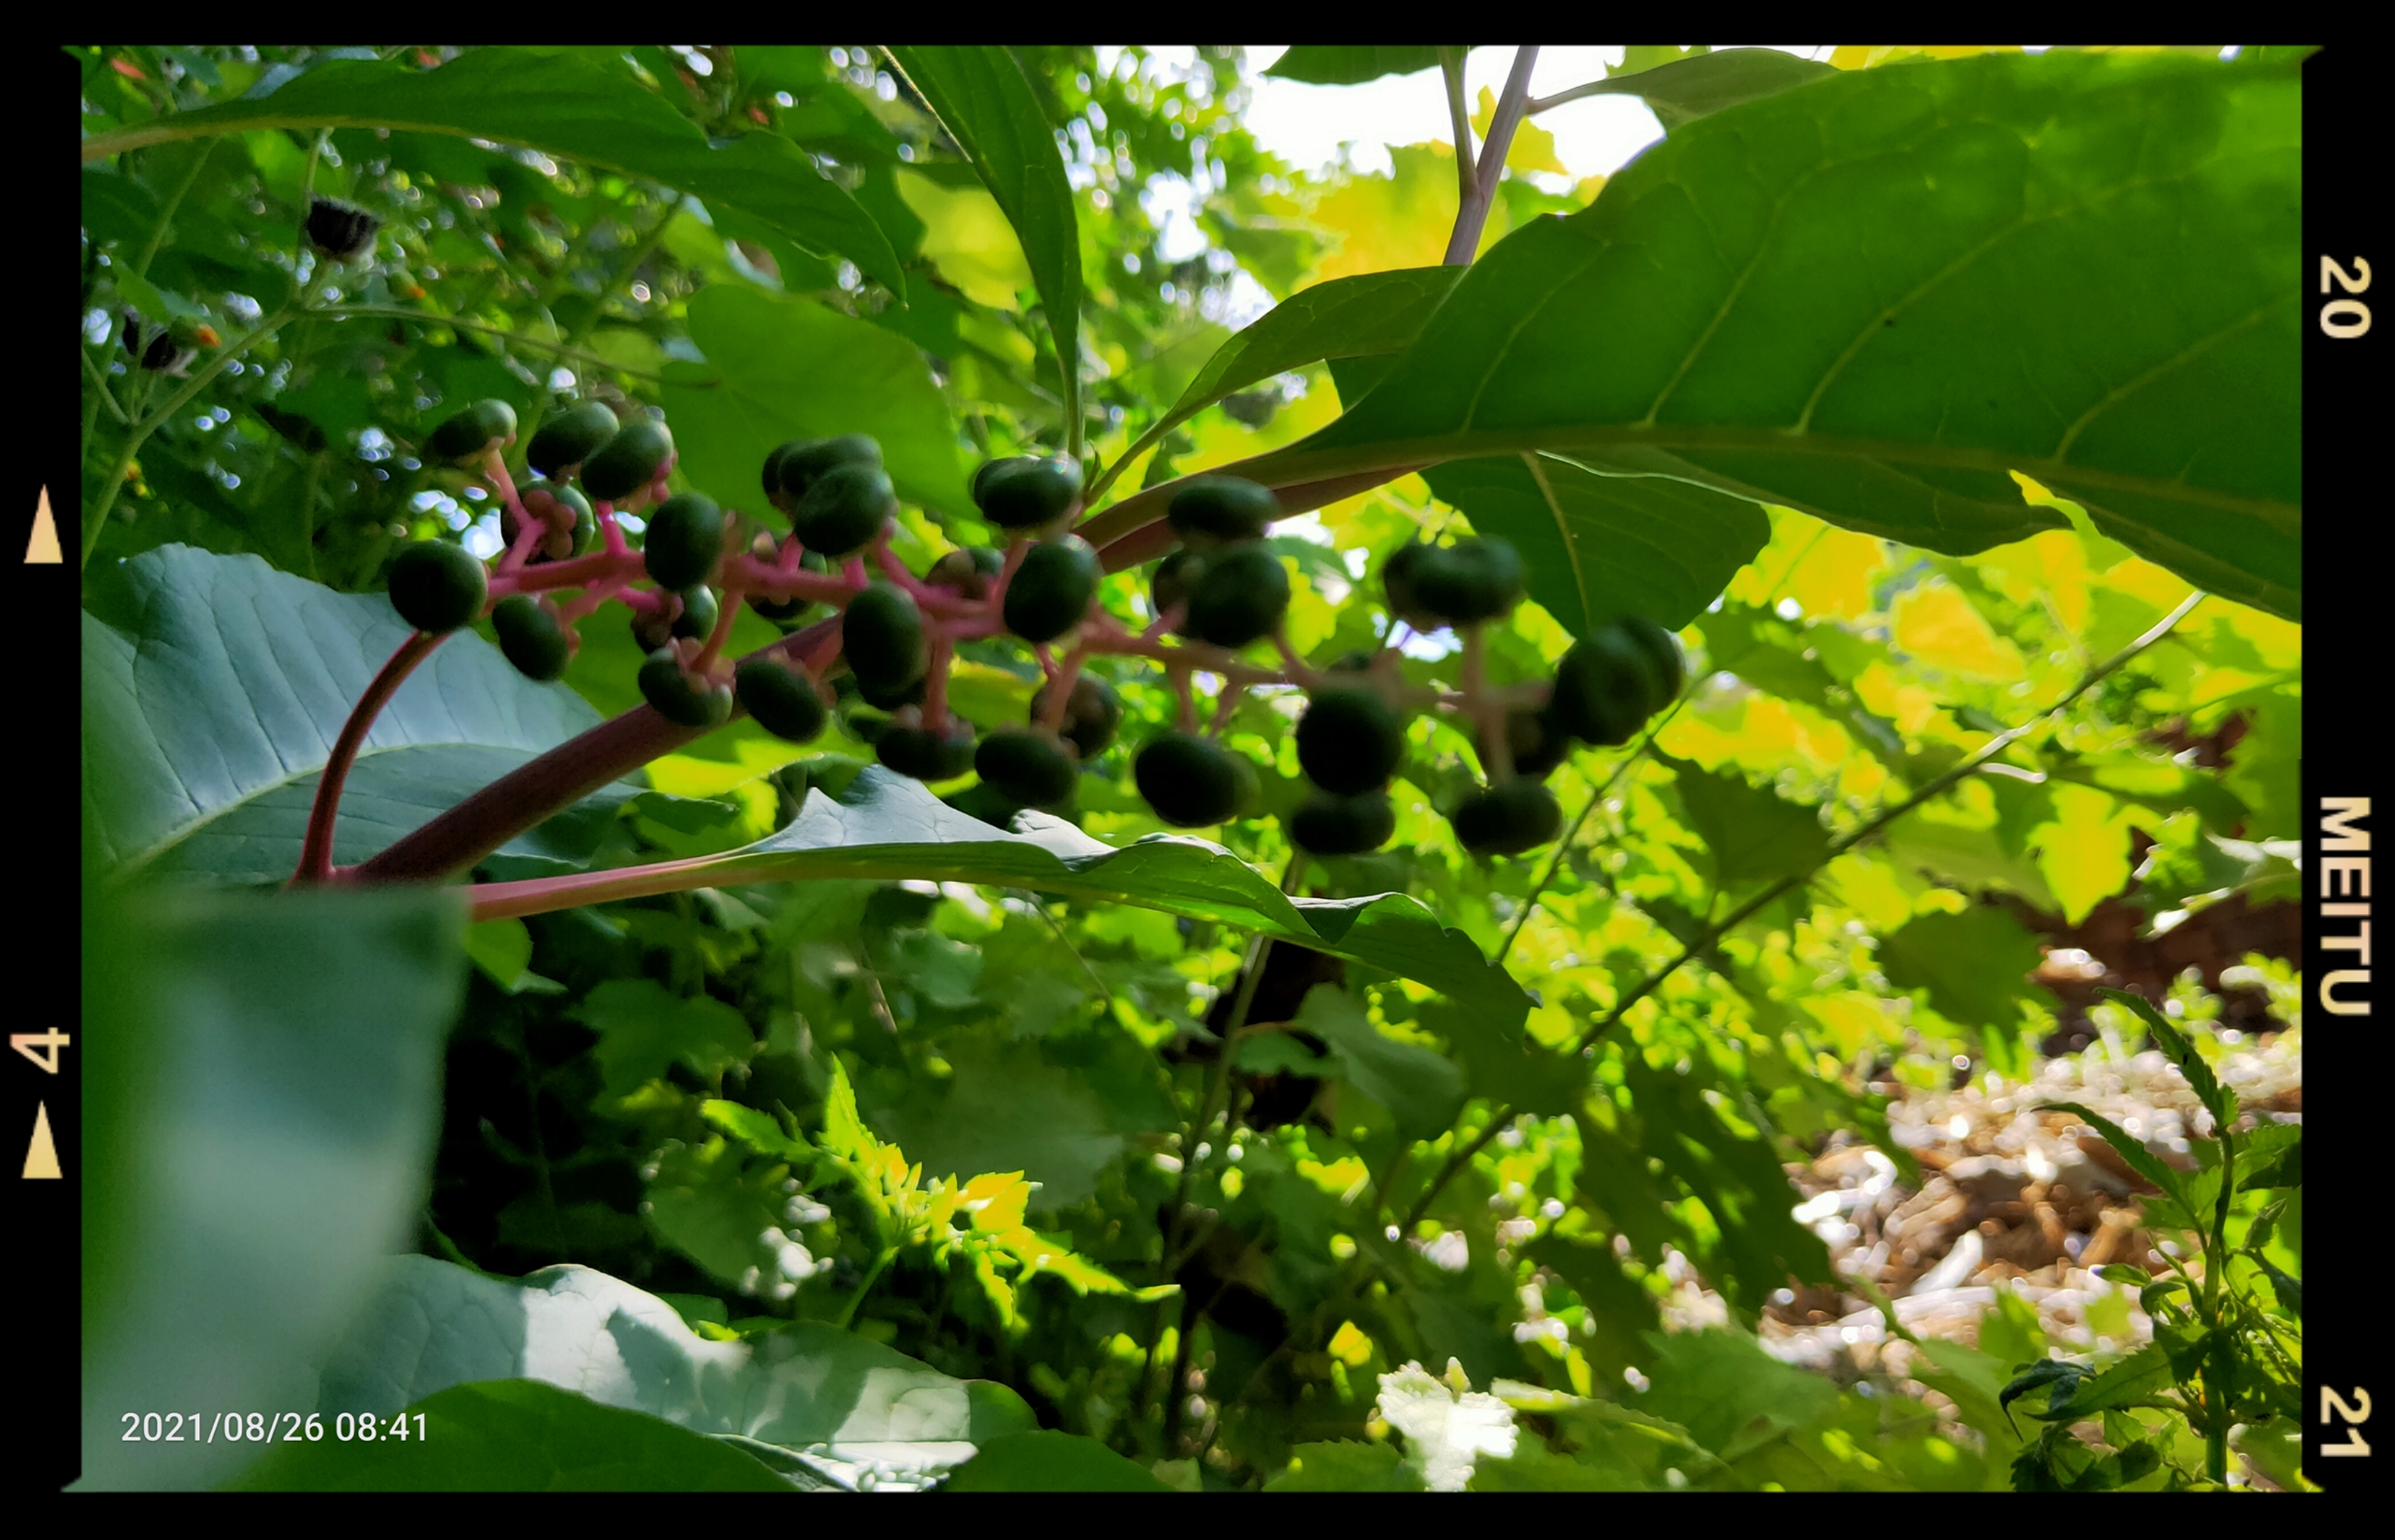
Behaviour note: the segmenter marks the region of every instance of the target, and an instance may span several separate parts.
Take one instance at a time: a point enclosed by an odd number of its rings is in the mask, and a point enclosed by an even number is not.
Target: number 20
[[[2322,1443],[2322,1454],[2332,1456],[2366,1456],[2372,1452],[2359,1432],[2359,1425],[2367,1421],[2371,1414],[2371,1398],[2366,1389],[2356,1387],[2354,1394],[2358,1400],[2358,1407],[2331,1388],[2323,1387],[2321,1392],[2320,1422],[2325,1425],[2341,1416],[2349,1426],[2347,1440],[2340,1443]]]
[[[2337,298],[2322,307],[2319,325],[2327,336],[2340,339],[2358,338],[2369,331],[2372,314],[2365,303],[2350,298]],[[2332,258],[2322,256],[2320,291],[2326,295],[2340,287],[2348,297],[2367,290],[2371,281],[2371,268],[2366,259],[2356,256],[2353,265],[2356,272],[2349,272]]]

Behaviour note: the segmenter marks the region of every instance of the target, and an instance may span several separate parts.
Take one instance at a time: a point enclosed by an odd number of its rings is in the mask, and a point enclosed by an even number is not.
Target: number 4
[[[71,1043],[71,1037],[53,1028],[42,1033],[11,1033],[10,1044],[13,1049],[49,1073],[56,1074],[60,1071],[59,1052]]]
[[[2357,1387],[2354,1393],[2360,1402],[2358,1408],[2330,1388],[2322,1387],[2320,1420],[2324,1425],[2340,1416],[2349,1425],[2346,1442],[2322,1445],[2322,1455],[2367,1456],[2371,1452],[2370,1447],[2362,1438],[2358,1425],[2367,1420],[2371,1413],[2371,1398],[2366,1390]]]

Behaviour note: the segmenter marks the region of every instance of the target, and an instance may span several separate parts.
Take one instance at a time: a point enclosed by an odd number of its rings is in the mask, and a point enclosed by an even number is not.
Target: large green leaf
[[[1375,1028],[1356,998],[1334,985],[1317,985],[1308,992],[1291,1027],[1318,1036],[1326,1044],[1330,1071],[1390,1110],[1402,1135],[1409,1140],[1431,1139],[1450,1126],[1465,1100],[1464,1076],[1455,1064],[1431,1049],[1387,1036]]]
[[[972,512],[958,458],[958,431],[919,349],[893,332],[801,299],[781,297],[747,285],[715,285],[694,296],[688,307],[689,334],[707,362],[671,362],[665,368],[664,400],[675,434],[681,472],[727,506],[763,511],[759,476],[766,453],[786,440],[861,432],[876,438],[901,498],[948,512]]]
[[[1410,74],[1440,65],[1440,50],[1436,46],[1303,45],[1291,46],[1264,73],[1274,77],[1317,85],[1356,85],[1392,74]]]
[[[480,47],[430,71],[401,60],[329,60],[258,95],[84,139],[83,161],[174,139],[270,128],[390,127],[523,145],[598,168],[654,180],[753,215],[801,246],[847,258],[904,298],[904,271],[888,235],[848,192],[827,178],[799,147],[774,135],[752,132],[719,148],[664,100],[576,49]]]
[[[84,1482],[97,1488],[185,1489],[215,1485],[259,1453],[258,1444],[192,1436],[181,1442],[124,1442],[124,1411],[249,1412],[305,1406],[311,1360],[336,1340],[391,1251],[411,1237],[439,1124],[441,1045],[463,986],[463,907],[454,895],[412,888],[277,896],[203,891],[95,898],[84,935],[86,1025],[76,1037],[91,1076],[86,1094]]]
[[[963,152],[1017,233],[1045,308],[1059,361],[1064,415],[1078,446],[1081,414],[1078,333],[1083,286],[1077,213],[1056,136],[1017,57],[1004,46],[892,46],[887,51]]]
[[[1031,812],[1018,816],[1016,832],[1002,830],[950,807],[918,782],[877,765],[861,770],[840,802],[813,789],[796,818],[774,835],[739,850],[621,875],[598,871],[538,883],[489,883],[473,890],[477,919],[526,914],[651,893],[745,883],[840,879],[958,882],[1028,889],[1162,910],[1270,935],[1428,985],[1516,1037],[1529,1007],[1523,991],[1462,932],[1447,928],[1419,901],[1395,893],[1345,900],[1290,899],[1269,880],[1220,846],[1184,836],[1152,836],[1118,850],[1061,820]]]
[[[1615,94],[1640,97],[1669,132],[1713,113],[1840,73],[1833,66],[1767,47],[1738,47],[1697,56],[1632,72],[1581,88],[1589,95]]]
[[[967,1459],[986,1440],[1037,1427],[1028,1407],[1003,1385],[949,1377],[897,1352],[821,1322],[801,1322],[738,1341],[702,1340],[667,1302],[589,1268],[554,1266],[510,1283],[422,1256],[392,1258],[386,1282],[325,1362],[313,1404],[327,1420],[343,1412],[390,1416],[454,1386],[495,1379],[533,1379],[701,1433],[770,1448],[833,1484],[924,1484]]]
[[[1848,73],[1718,112],[1689,125],[1623,169],[1584,212],[1531,222],[1475,262],[1395,369],[1337,423],[1241,471],[1283,488],[1450,459],[1546,451],[1610,473],[1668,476],[1946,552],[1974,551],[2061,524],[2059,511],[2025,503],[2015,470],[2084,506],[2103,531],[2201,586],[2284,616],[2300,613],[2299,286],[2299,79],[2295,68],[2054,52]]]
[[[1797,875],[1811,871],[1827,858],[1831,840],[1816,809],[1782,800],[1768,789],[1757,789],[1728,771],[1707,771],[1659,752],[1656,756],[1675,770],[1674,787],[1685,808],[1689,828],[1703,839],[1714,857],[1716,881],[1723,885]]]
[[[941,1490],[950,1492],[1165,1492],[1172,1490],[1150,1472],[1093,1439],[1058,1431],[1039,1430],[998,1438],[955,1471]]]
[[[255,556],[224,556],[171,545],[140,555],[95,583],[95,613],[83,616],[83,796],[99,834],[99,860],[115,872],[149,871],[233,883],[280,881],[296,868],[318,776],[355,701],[410,631],[382,594],[344,594],[275,570]],[[362,860],[483,786],[599,722],[598,714],[564,686],[531,684],[476,635],[455,634],[402,684],[370,730],[347,783],[334,835],[337,863]],[[597,825],[632,789],[614,786],[504,848],[509,854],[562,858],[596,841]]]
[[[423,1401],[402,1416],[409,1437],[282,1443],[234,1485],[244,1491],[442,1492],[791,1492],[791,1483],[734,1446],[637,1413],[606,1406],[535,1380],[502,1380],[451,1387]]]

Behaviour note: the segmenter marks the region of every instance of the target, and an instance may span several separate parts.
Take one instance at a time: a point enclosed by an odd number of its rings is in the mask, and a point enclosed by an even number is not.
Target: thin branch
[[[1518,48],[1502,97],[1499,100],[1479,156],[1475,186],[1462,201],[1444,259],[1445,265],[1468,265],[1476,251],[1515,130],[1522,120],[1531,69],[1539,50],[1534,45]]]
[[[1472,202],[1478,185],[1463,73],[1464,57],[1461,49],[1441,46],[1438,50],[1449,112],[1458,167],[1459,209]]]
[[[98,399],[106,405],[111,415],[120,424],[130,426],[131,419],[115,399],[105,375],[87,350],[79,348],[78,351],[98,392]]]
[[[1600,80],[1571,87],[1549,97],[1534,99],[1527,104],[1525,116],[1534,116],[1556,107],[1597,94],[1608,93],[1610,87],[1610,81]]]
[[[418,631],[413,632],[391,656],[353,707],[321,774],[303,840],[303,850],[292,882],[296,885],[324,882],[331,878],[334,831],[339,799],[357,751],[384,705],[423,659],[451,634]]]

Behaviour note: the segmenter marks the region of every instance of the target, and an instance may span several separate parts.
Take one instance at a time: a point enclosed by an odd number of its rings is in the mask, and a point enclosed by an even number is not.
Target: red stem
[[[291,883],[296,886],[328,882],[333,875],[332,852],[337,806],[351,764],[380,710],[417,666],[451,633],[413,632],[390,657],[353,707],[322,772],[306,829],[300,859]]]

